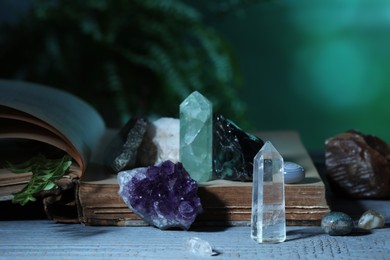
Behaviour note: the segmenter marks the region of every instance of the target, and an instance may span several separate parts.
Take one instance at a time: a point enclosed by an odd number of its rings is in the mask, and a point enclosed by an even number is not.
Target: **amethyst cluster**
[[[158,165],[134,169],[127,171],[118,172],[118,180],[120,188],[119,194],[127,205],[148,224],[153,225],[161,229],[165,229],[177,227],[187,230],[194,221],[197,215],[202,212],[202,208],[200,199],[197,195],[197,191],[198,187],[196,181],[192,180],[187,172],[184,168],[181,163],[174,163],[170,161],[165,161]]]

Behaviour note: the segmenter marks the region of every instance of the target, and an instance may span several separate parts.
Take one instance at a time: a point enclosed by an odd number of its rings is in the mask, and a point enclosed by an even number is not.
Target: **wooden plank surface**
[[[287,241],[279,244],[257,244],[250,239],[250,227],[214,227],[204,227],[186,231],[162,231],[152,227],[85,226],[78,224],[56,224],[52,221],[42,220],[32,221],[0,221],[0,259],[203,259],[204,257],[195,255],[187,250],[185,240],[195,236],[208,241],[219,254],[209,258],[216,259],[389,259],[390,253],[390,229],[384,228],[375,230],[370,233],[356,232],[349,236],[332,237],[323,233],[320,227],[296,226],[287,227]]]

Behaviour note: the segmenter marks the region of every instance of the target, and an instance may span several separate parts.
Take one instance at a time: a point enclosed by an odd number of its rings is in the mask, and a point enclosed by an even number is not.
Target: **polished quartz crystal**
[[[186,98],[180,105],[180,160],[181,162],[192,178],[198,182],[205,182],[211,180],[212,176],[212,142],[213,128],[212,124],[213,120],[213,111],[211,102],[201,94],[199,92],[195,91]]]
[[[285,241],[286,237],[285,199],[284,192],[284,162],[282,157],[274,147],[268,140],[254,158],[253,180],[252,201],[251,236],[257,243],[276,243]]]

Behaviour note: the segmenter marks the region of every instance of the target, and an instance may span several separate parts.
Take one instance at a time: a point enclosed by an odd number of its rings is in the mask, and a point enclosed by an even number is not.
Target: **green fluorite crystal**
[[[212,122],[213,116],[212,105],[210,101],[197,91],[195,91],[186,98],[180,105],[180,160],[192,178],[198,182],[205,182],[211,180],[212,176],[212,141],[213,129]]]

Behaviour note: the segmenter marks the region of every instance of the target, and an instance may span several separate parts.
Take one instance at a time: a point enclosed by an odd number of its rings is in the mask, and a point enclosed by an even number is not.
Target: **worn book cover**
[[[287,225],[319,225],[323,215],[329,211],[325,195],[325,187],[310,157],[302,143],[298,133],[294,131],[277,131],[275,132],[260,132],[255,134],[265,140],[270,140],[286,161],[292,161],[301,165],[305,168],[306,176],[302,183],[285,185],[286,211]],[[118,194],[119,188],[115,174],[110,174],[98,165],[94,164],[89,167],[84,175],[78,183],[77,194],[77,204],[81,223],[88,225],[115,225],[122,226],[145,225],[143,221],[127,207]],[[197,219],[194,225],[249,225],[251,215],[252,183],[221,180],[216,180],[199,184],[198,194],[201,200],[204,211]]]

